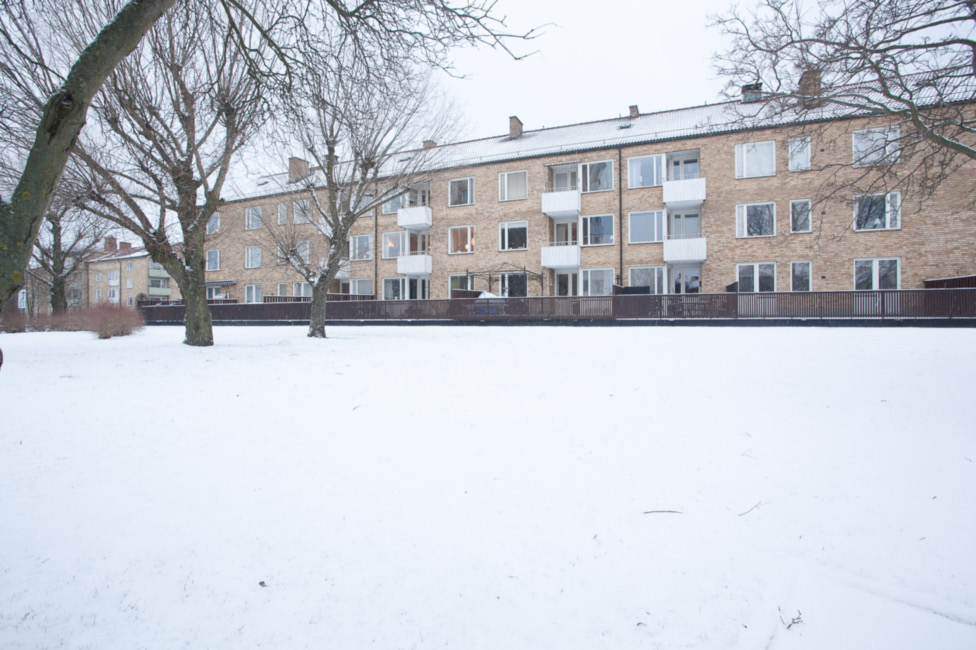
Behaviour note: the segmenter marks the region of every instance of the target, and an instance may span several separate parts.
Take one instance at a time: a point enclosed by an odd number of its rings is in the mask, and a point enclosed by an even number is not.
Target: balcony
[[[578,269],[580,266],[580,246],[574,242],[556,242],[542,248],[541,259],[541,266],[545,268],[554,269]]]
[[[675,209],[679,210],[697,207],[703,203],[706,197],[706,182],[705,177],[676,180],[668,180],[663,183],[663,201],[669,209]]]
[[[171,288],[167,287],[154,287],[150,286],[148,289],[148,296],[162,296],[169,297],[173,294]]]
[[[147,275],[151,278],[168,278],[169,276],[165,269],[161,267],[155,269],[153,264],[151,264]]]
[[[430,207],[426,206],[416,206],[414,207],[402,207],[397,210],[397,225],[402,228],[412,231],[419,231],[424,232],[430,229],[432,222],[432,212]]]
[[[338,271],[335,277],[335,279],[342,281],[346,281],[350,279],[350,260],[342,260]]]
[[[701,262],[706,260],[706,240],[704,236],[699,235],[669,238],[664,241],[663,252],[664,262],[669,263]]]
[[[432,255],[420,252],[401,256],[397,258],[397,270],[398,274],[412,277],[423,276],[429,276],[432,271]]]
[[[547,191],[542,194],[542,212],[550,217],[555,218],[578,217],[580,213],[581,201],[581,193],[577,188],[572,190],[554,191]]]

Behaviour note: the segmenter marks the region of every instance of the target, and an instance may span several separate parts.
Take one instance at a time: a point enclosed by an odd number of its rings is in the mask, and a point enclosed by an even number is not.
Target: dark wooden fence
[[[469,298],[416,301],[338,300],[328,302],[329,321],[531,321],[716,320],[853,320],[976,319],[976,289],[962,289],[770,293],[741,293],[662,295],[620,295],[595,297]],[[309,321],[310,303],[306,301],[277,301],[260,303],[214,303],[210,306],[214,323],[296,323]],[[140,303],[140,309],[149,324],[178,323],[183,321],[183,304],[158,304]]]

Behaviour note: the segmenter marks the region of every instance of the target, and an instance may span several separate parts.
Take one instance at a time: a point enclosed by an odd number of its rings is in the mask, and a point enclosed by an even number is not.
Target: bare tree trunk
[[[191,272],[186,274],[188,281],[180,286],[185,306],[185,344],[193,346],[213,346],[213,340],[212,321],[206,295],[206,287],[201,269],[199,273]]]
[[[163,13],[173,5],[176,0],[130,0],[77,59],[63,85],[45,105],[34,143],[17,187],[9,202],[0,201],[0,301],[5,301],[23,285],[24,273],[31,255],[32,247],[55,186],[60,178],[77,135],[83,127],[91,100],[106,78],[120,61],[131,52],[145,33]]]
[[[309,331],[307,337],[316,338],[326,338],[326,321],[328,288],[330,283],[326,282],[326,278],[320,277],[318,282],[312,284],[312,296]]]
[[[51,310],[53,315],[57,315],[66,314],[68,307],[66,293],[66,277],[53,277],[50,289]]]

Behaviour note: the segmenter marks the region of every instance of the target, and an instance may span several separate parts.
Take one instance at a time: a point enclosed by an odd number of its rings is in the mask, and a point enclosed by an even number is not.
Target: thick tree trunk
[[[51,310],[53,315],[57,315],[66,314],[68,307],[66,293],[66,279],[63,277],[53,277],[50,290]]]
[[[326,323],[327,301],[329,282],[326,282],[324,278],[320,278],[318,282],[312,285],[312,296],[309,331],[307,337],[316,338],[326,338]]]
[[[37,233],[55,186],[60,178],[74,142],[84,124],[91,99],[120,61],[133,50],[146,32],[162,14],[174,4],[175,0],[130,0],[86,49],[72,67],[63,85],[47,103],[22,175],[9,203],[0,201],[0,301],[5,301],[23,285],[25,271]]]
[[[183,275],[184,282],[180,285],[185,307],[185,344],[204,347],[213,345],[212,321],[208,303],[207,304],[204,264],[199,255],[191,255],[188,251],[187,268]]]

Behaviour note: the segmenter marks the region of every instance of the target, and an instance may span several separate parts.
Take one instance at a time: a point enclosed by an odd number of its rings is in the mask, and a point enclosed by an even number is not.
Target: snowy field
[[[188,349],[178,328],[151,328],[128,338],[99,341],[86,332],[0,335],[5,358],[0,383],[0,649],[41,649],[457,648],[464,649],[959,649],[976,649],[976,330],[760,328],[335,327],[326,342],[308,340],[302,328],[217,328],[215,348]]]

